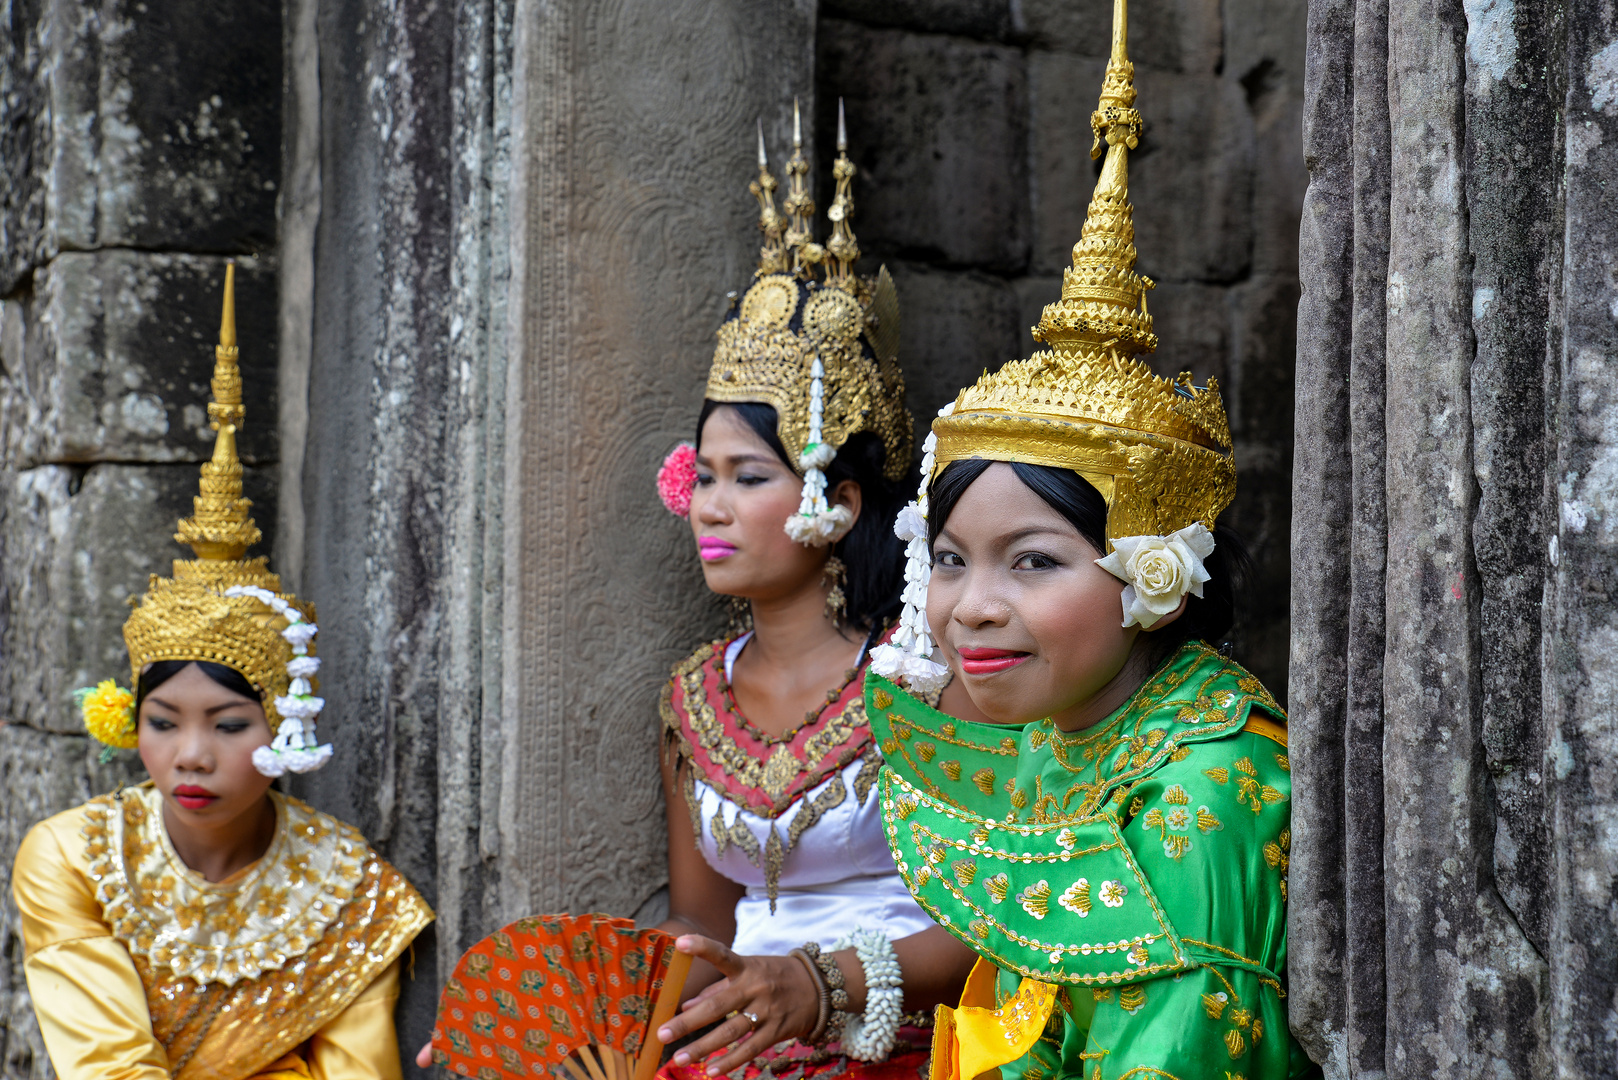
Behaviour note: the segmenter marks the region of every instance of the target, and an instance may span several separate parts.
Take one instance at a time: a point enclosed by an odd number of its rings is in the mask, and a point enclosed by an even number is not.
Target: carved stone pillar
[[[1613,175],[1618,113],[1618,36],[1610,10],[1594,4],[1466,4],[1444,0],[1327,0],[1311,7],[1305,151],[1312,175],[1303,218],[1293,529],[1292,757],[1295,783],[1290,937],[1292,1026],[1331,1076],[1611,1075],[1618,940],[1614,911],[1613,676],[1614,466],[1612,261],[1618,220],[1601,178]]]
[[[400,1041],[412,1053],[431,1028],[438,977],[466,945],[509,919],[542,909],[657,914],[666,853],[657,767],[656,692],[671,663],[717,620],[682,525],[662,510],[652,482],[663,454],[692,430],[724,295],[751,273],[753,202],[747,194],[759,116],[774,154],[786,152],[794,92],[812,118],[813,4],[734,0],[612,4],[518,0],[375,3],[299,1],[289,6],[285,325],[296,330],[300,302],[314,313],[307,341],[289,332],[282,356],[283,433],[306,433],[299,470],[284,479],[289,527],[301,516],[301,565],[282,565],[320,609],[325,734],[339,746],[333,765],[296,783],[316,804],[358,825],[434,902],[440,921],[423,943],[399,1013]]]

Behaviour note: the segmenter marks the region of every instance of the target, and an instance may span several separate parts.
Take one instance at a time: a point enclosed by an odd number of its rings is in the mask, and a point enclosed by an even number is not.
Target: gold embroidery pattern
[[[1290,829],[1284,829],[1280,833],[1276,841],[1268,842],[1263,849],[1263,856],[1267,864],[1273,869],[1280,870],[1279,890],[1284,903],[1287,899],[1290,841]]]
[[[1018,740],[1010,736],[1003,737],[993,746],[978,743],[960,736],[954,724],[944,723],[937,732],[921,728],[901,713],[890,712],[885,715],[892,729],[892,737],[886,739],[881,749],[886,756],[901,756],[930,795],[958,809],[967,808],[948,794],[923,766],[931,763],[938,754],[938,743],[963,750],[1008,758],[1014,762],[1019,755]],[[995,775],[993,769],[981,768],[967,779],[985,796],[994,792]],[[950,759],[939,762],[934,768],[953,784],[961,781],[963,772],[960,760]],[[1018,796],[1014,790],[1012,800],[1015,806]],[[1028,796],[1021,795],[1025,804]]]
[[[1171,661],[1157,676],[1145,682],[1113,720],[1097,729],[1072,734],[1062,733],[1047,718],[1030,735],[1030,744],[1049,742],[1056,763],[1079,778],[1059,800],[1052,794],[1037,799],[1028,819],[1033,823],[1094,814],[1105,801],[1167,761],[1181,761],[1191,753],[1187,741],[1198,741],[1239,728],[1250,707],[1261,706],[1284,718],[1284,713],[1254,677],[1198,641],[1182,647],[1217,663],[1186,666]],[[1208,692],[1214,682],[1234,671],[1243,695],[1226,691]],[[1165,703],[1171,695],[1183,699],[1175,707],[1172,730],[1149,725],[1162,723]],[[1194,676],[1200,680],[1194,687],[1186,687]],[[1183,701],[1189,689],[1192,701]]]
[[[416,891],[388,863],[368,853],[362,864],[362,879],[341,911],[312,945],[285,969],[228,984],[203,984],[155,966],[145,956],[134,959],[146,991],[154,1035],[164,1046],[176,1080],[230,1080],[259,1073],[264,1067],[297,1047],[349,1006],[400,954],[433,916]]]
[[[147,960],[158,971],[201,984],[221,983],[227,986],[281,969],[311,948],[338,917],[362,880],[369,846],[352,827],[272,790],[277,816],[276,835],[265,855],[238,879],[222,884],[210,883],[187,867],[173,850],[161,819],[161,794],[148,784],[88,802],[83,833],[97,899],[113,935],[137,958]]]
[[[1166,855],[1178,861],[1195,846],[1189,832],[1194,827],[1204,835],[1223,829],[1223,824],[1207,805],[1199,805],[1194,813],[1189,809],[1190,797],[1182,785],[1173,784],[1163,793],[1162,800],[1169,808],[1152,807],[1141,820],[1143,827],[1149,831],[1155,829]]]
[[[1257,777],[1256,767],[1250,758],[1244,756],[1233,763],[1233,767],[1238,774],[1235,778],[1237,786],[1237,801],[1249,807],[1254,814],[1260,814],[1265,805],[1285,800],[1288,796],[1272,786],[1261,784]]]
[[[996,830],[1009,835],[1042,835],[1055,827],[983,824],[967,842],[937,833],[918,821],[910,822],[912,848],[917,864],[915,869],[898,839],[897,817],[889,810],[896,798],[915,803],[911,811],[926,803],[936,814],[962,821],[962,815],[912,789],[892,769],[884,771],[885,824],[897,865],[916,901],[934,920],[1003,969],[1037,980],[1085,985],[1122,981],[1159,973],[1183,970],[1188,965],[1175,934],[1110,814],[1072,823],[1108,825],[1109,841],[1086,848],[1062,847],[1049,851],[1023,852],[998,849],[989,843]],[[1158,931],[1106,942],[1056,943],[1025,936],[1002,921],[947,874],[933,874],[929,865],[933,851],[943,849],[938,863],[950,858],[950,851],[979,859],[1000,859],[1016,864],[1049,866],[1053,871],[1073,859],[1117,850],[1132,874]],[[974,928],[980,923],[993,934],[1049,957],[1052,969],[1034,970],[985,946],[986,935]],[[1131,969],[1091,973],[1056,969],[1064,956],[1115,956],[1121,953]],[[970,910],[969,926],[957,927],[952,916],[940,910],[921,889],[936,879],[957,903]],[[1023,910],[1042,919],[1052,891],[1046,878],[1028,886],[1015,898]],[[1121,907],[1132,890],[1117,879],[1101,883],[1101,897],[1108,907]],[[996,906],[1006,897],[1010,880],[1004,872],[995,874],[983,884]],[[1156,942],[1164,942],[1172,952],[1172,962],[1152,963],[1144,950]]]

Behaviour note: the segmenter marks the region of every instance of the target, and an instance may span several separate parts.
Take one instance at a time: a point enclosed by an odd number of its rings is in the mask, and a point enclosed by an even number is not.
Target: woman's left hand
[[[791,956],[741,956],[718,942],[696,934],[678,937],[676,949],[712,963],[725,977],[685,1003],[680,1014],[660,1028],[657,1036],[666,1045],[719,1020],[717,1028],[674,1054],[674,1064],[685,1066],[730,1045],[731,1051],[708,1065],[706,1072],[710,1077],[731,1071],[780,1041],[812,1035],[819,1013],[819,989],[801,961]]]

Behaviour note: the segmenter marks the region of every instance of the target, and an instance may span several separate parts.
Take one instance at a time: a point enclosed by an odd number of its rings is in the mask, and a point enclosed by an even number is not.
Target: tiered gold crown
[[[194,498],[194,516],[180,520],[175,540],[191,547],[196,559],[174,561],[172,579],[152,575],[146,592],[124,625],[134,684],[147,664],[163,660],[204,660],[235,668],[264,693],[264,707],[272,729],[280,727],[274,699],[288,693],[291,646],[281,635],[287,620],[251,596],[227,597],[224,590],[237,585],[256,586],[279,595],[314,622],[314,607],[282,592],[279,577],[269,571],[266,557],[242,558],[248,548],[260,540],[262,534],[248,514],[251,502],[242,497],[242,467],[236,451],[236,434],[245,419],[234,312],[234,264],[227,264],[221,327],[208,414],[217,435],[212,459],[201,466],[200,494]]]
[[[1109,505],[1106,538],[1168,534],[1198,521],[1210,529],[1234,496],[1236,479],[1228,423],[1214,379],[1205,389],[1193,386],[1188,372],[1171,381],[1157,376],[1135,355],[1155,351],[1157,340],[1144,298],[1155,283],[1135,271],[1136,253],[1128,181],[1128,152],[1137,146],[1142,119],[1135,107],[1134,68],[1127,57],[1127,0],[1115,0],[1112,50],[1098,108],[1092,115],[1092,158],[1107,154],[1070,267],[1064,273],[1061,301],[1046,306],[1032,336],[1048,348],[984,376],[958,396],[953,413],[933,422],[937,443],[935,474],[951,461],[970,458],[1026,462],[1076,470],[1098,489]]]
[[[899,480],[910,466],[914,427],[904,404],[904,379],[898,363],[899,311],[896,290],[884,266],[873,280],[857,277],[852,269],[860,253],[851,225],[853,210],[851,183],[857,169],[846,154],[846,132],[840,104],[834,202],[827,214],[833,233],[822,246],[812,236],[814,204],[807,187],[808,165],[802,153],[801,125],[794,105],[794,152],[788,166],[787,219],[775,207],[776,179],[770,174],[761,129],[758,142],[759,176],[748,188],[758,200],[764,241],[754,281],[720,327],[705,397],[716,402],[757,402],[776,408],[779,435],[792,461],[797,462],[810,440],[811,367],[818,356],[824,368],[821,442],[838,449],[857,432],[875,432],[885,447],[885,474]]]

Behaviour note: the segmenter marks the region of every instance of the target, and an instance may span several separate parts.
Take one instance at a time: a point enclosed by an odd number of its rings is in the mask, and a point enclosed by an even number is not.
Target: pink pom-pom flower
[[[696,482],[695,447],[688,443],[680,443],[667,455],[657,475],[657,491],[664,505],[673,515],[683,518],[688,516],[692,492]]]

